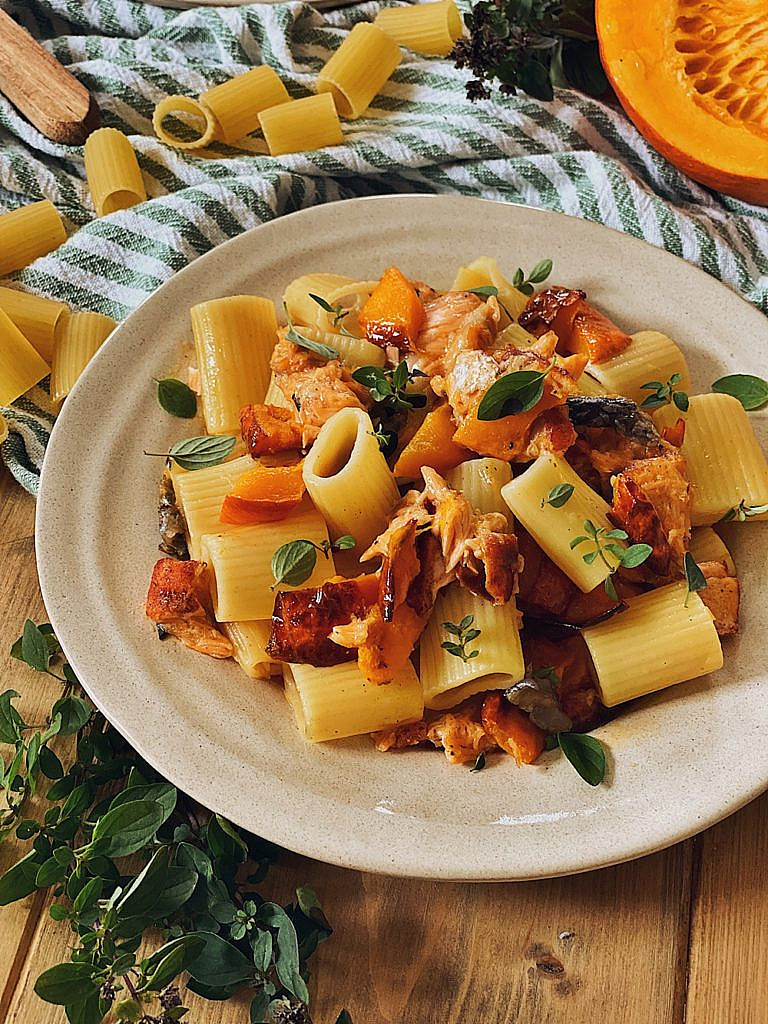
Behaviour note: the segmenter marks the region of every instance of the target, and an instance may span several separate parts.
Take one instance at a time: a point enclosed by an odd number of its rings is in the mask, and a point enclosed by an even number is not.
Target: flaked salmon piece
[[[646,497],[645,493],[635,480],[625,474],[620,474],[613,479],[613,504],[608,516],[612,523],[626,532],[632,544],[640,543],[650,545],[652,550],[646,564],[651,571],[663,577],[680,570],[680,566],[673,563],[673,552],[660,518],[654,506]]]
[[[208,569],[205,563],[189,560],[180,562],[169,557],[157,561],[154,567],[145,605],[145,614],[166,632],[176,637],[187,646],[201,653],[217,658],[233,657],[233,648],[229,640],[213,625],[208,582]]]
[[[278,406],[261,404],[244,406],[240,413],[241,434],[251,457],[256,457],[300,448],[302,443],[302,431],[292,410]]]
[[[450,291],[442,294],[434,293],[426,298],[422,293],[425,320],[408,361],[412,368],[419,369],[430,377],[441,378],[452,369],[460,352],[470,350],[482,350],[490,347],[497,336],[501,310],[495,297],[491,296],[486,301],[469,291]],[[440,381],[436,380],[433,386],[437,393],[442,393]]]
[[[543,751],[547,733],[537,726],[526,713],[506,700],[500,692],[494,692],[487,695],[483,702],[481,716],[482,726],[485,732],[500,748],[513,756],[518,764],[533,764]]]
[[[689,545],[691,532],[691,507],[692,499],[685,458],[675,449],[670,449],[667,454],[631,462],[621,475],[624,480],[629,480],[636,484],[643,498],[650,502],[656,512],[669,544],[673,566],[682,566],[684,555]]]
[[[578,375],[583,367],[583,360],[577,356],[577,363],[555,358],[556,336],[551,333],[541,337],[530,348],[521,349],[508,345],[495,352],[467,351],[460,353],[442,385],[448,398],[457,427],[454,437],[456,442],[480,454],[511,461],[533,459],[544,450],[565,451],[576,438],[565,412],[555,413],[550,411],[564,406],[569,396],[576,393],[578,385],[570,371]],[[477,414],[481,401],[492,384],[509,373],[532,371],[545,374],[541,399],[531,410],[489,421],[478,420]]]
[[[527,330],[536,335],[552,330],[558,335],[560,351],[587,355],[590,362],[597,364],[617,356],[631,344],[631,338],[611,321],[586,301],[586,292],[554,285],[537,293],[531,297],[519,318],[519,323]]]
[[[375,746],[378,751],[384,752],[394,749],[401,749],[426,743],[428,726],[426,721],[422,720],[418,722],[401,725],[391,729],[382,730],[371,734]]]
[[[340,410],[346,408],[366,409],[370,401],[369,391],[354,380],[348,370],[337,360],[324,361],[321,357],[285,339],[283,329],[270,359],[276,384],[296,410],[295,417],[301,431],[302,446],[306,447],[312,444],[324,423]]]
[[[719,636],[729,636],[739,634],[740,586],[737,578],[728,575],[726,563],[719,561],[701,563],[699,567],[707,581],[707,586],[696,592],[713,616],[716,629]]]
[[[430,723],[427,729],[427,739],[435,746],[443,749],[449,762],[456,764],[465,764],[475,761],[479,754],[496,748],[497,744],[493,738],[487,734],[481,722],[468,710],[458,712],[447,712]]]

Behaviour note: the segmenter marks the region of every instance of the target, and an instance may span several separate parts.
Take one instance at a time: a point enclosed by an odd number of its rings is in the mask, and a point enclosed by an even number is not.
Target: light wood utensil
[[[6,13],[0,10],[0,90],[36,128],[53,141],[71,145],[80,145],[99,124],[99,111],[93,98],[84,86]]]

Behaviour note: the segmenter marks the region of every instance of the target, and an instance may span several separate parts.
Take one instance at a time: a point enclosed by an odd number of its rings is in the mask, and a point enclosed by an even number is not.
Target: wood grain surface
[[[768,1023],[768,798],[764,797],[703,835],[642,860],[584,875],[541,882],[498,884],[431,883],[368,875],[325,865],[287,853],[260,888],[280,901],[302,882],[313,884],[336,931],[311,961],[314,1024],[333,1024],[342,1006],[349,1010],[355,1024],[745,1024]],[[5,656],[27,617],[40,619],[44,614],[36,579],[33,544],[34,502],[0,469],[0,690],[12,686],[21,692],[28,721],[48,709],[56,688]],[[46,897],[38,895],[0,910],[0,1022],[18,1024],[64,1024],[63,1010],[40,1002],[31,988],[41,970],[67,957],[68,929],[48,918]],[[192,1024],[247,1024],[246,1000],[212,1003],[190,996]],[[20,845],[12,841],[0,848],[0,871],[19,857]]]

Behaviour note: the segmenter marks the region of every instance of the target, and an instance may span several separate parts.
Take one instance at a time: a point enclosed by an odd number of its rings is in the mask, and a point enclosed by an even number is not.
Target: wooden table
[[[762,1024],[768,1023],[768,794],[699,837],[633,863],[578,876],[538,882],[482,885],[425,882],[387,878],[340,869],[288,854],[260,888],[283,900],[304,880],[314,886],[336,931],[311,962],[314,1024],[334,1024],[339,1008],[346,1006],[356,1024],[590,1024]],[[27,720],[37,721],[54,694],[47,682],[5,656],[28,616],[40,622],[45,616],[36,579],[33,544],[34,500],[17,486],[3,468],[0,483],[0,692],[11,686],[22,692]],[[65,1021],[63,1011],[39,1001],[31,988],[44,968],[67,957],[68,928],[48,918],[46,895],[38,894],[0,910],[0,1021],[45,1024]],[[197,1024],[246,1024],[246,1002],[209,1003],[192,996],[190,1019]],[[0,849],[0,869],[4,870],[18,858],[20,844],[10,841]]]

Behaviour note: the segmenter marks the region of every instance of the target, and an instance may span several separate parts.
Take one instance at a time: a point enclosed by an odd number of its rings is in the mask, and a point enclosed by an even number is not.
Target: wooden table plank
[[[704,833],[699,840],[701,851],[697,890],[692,916],[690,970],[686,1024],[766,1024],[768,1012],[768,793],[740,812]]]

